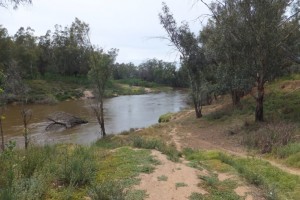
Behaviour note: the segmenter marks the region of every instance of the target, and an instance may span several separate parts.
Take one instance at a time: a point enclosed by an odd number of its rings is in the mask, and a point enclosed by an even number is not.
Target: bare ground
[[[180,150],[187,147],[196,149],[211,150],[220,150],[239,157],[247,157],[252,156],[240,143],[241,138],[238,136],[228,134],[228,130],[235,129],[231,126],[241,126],[244,121],[237,119],[229,124],[213,123],[203,119],[196,119],[193,110],[187,110],[175,115],[173,120],[164,128],[162,128],[163,132],[163,137],[167,138],[168,142],[174,144],[177,149]],[[201,181],[197,176],[207,174],[207,171],[202,171],[186,166],[187,161],[182,160],[182,163],[175,163],[169,160],[158,151],[152,151],[152,153],[161,163],[152,174],[140,174],[141,184],[135,189],[145,190],[148,195],[147,199],[151,200],[162,199],[172,199],[176,200],[187,199],[194,192],[202,194],[208,193],[201,186]],[[248,185],[236,175],[232,174],[214,172],[220,181],[223,181],[227,179],[239,180],[239,185],[233,192],[247,200],[255,199],[256,200],[264,199],[261,191],[257,188],[251,185]],[[291,168],[275,162],[274,161],[266,160],[267,161],[274,166],[279,168],[286,172],[297,175],[300,175],[300,170]],[[223,101],[222,104],[218,104],[207,106],[203,109],[203,113],[207,114],[226,106]],[[176,183],[184,183],[186,187],[176,187]],[[168,180],[162,181],[157,179],[162,176],[166,176]]]

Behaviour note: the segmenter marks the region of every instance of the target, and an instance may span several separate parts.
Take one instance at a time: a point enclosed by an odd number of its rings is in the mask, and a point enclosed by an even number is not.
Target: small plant
[[[142,200],[147,199],[145,198],[149,195],[147,195],[145,190],[131,190],[133,191],[128,191],[126,195],[126,200]]]
[[[163,142],[161,140],[155,139],[144,139],[143,137],[137,136],[133,138],[133,146],[137,148],[151,149],[155,149],[163,153],[164,154],[166,154],[171,161],[178,162],[180,157],[183,155],[181,153],[177,151],[176,147],[173,145],[167,145]]]
[[[187,184],[182,182],[179,182],[175,184],[176,188],[176,189],[180,187],[187,187],[188,185]]]
[[[107,181],[99,184],[94,184],[91,188],[89,195],[90,196],[92,200],[108,200],[112,199],[117,200],[125,200],[126,192],[124,192],[124,188],[120,182],[114,181]]]
[[[167,181],[168,179],[168,177],[164,175],[157,177],[158,181]]]
[[[189,197],[189,200],[205,200],[206,199],[205,196],[199,193],[194,193],[196,192],[192,193]]]
[[[158,122],[161,123],[165,123],[170,121],[172,117],[173,114],[171,113],[168,113],[161,115],[159,118]]]
[[[286,145],[292,141],[293,135],[295,128],[292,124],[290,124],[282,122],[276,122],[278,123],[273,122],[273,123],[264,124],[260,126],[257,130],[253,132],[251,131],[246,133],[244,136],[242,143],[251,148],[259,148],[262,154],[263,153],[271,153],[275,146],[277,148]]]
[[[89,150],[84,148],[85,147],[77,147],[70,153],[69,153],[67,148],[65,152],[64,152],[62,160],[58,167],[58,181],[63,183],[64,184],[69,185],[73,184],[74,185],[85,185],[91,183],[94,177],[96,169],[95,159]]]

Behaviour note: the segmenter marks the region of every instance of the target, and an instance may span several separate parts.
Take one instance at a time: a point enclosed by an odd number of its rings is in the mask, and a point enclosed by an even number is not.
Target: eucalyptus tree
[[[253,85],[253,80],[249,77],[244,69],[246,65],[245,59],[242,51],[243,47],[243,37],[240,35],[245,31],[243,22],[240,18],[240,11],[237,0],[227,0],[223,3],[212,3],[210,8],[213,13],[213,17],[209,19],[207,24],[201,33],[201,37],[207,58],[213,62],[210,62],[217,66],[215,70],[216,79],[218,83],[217,88],[221,93],[226,92],[230,92],[232,99],[233,106],[240,106],[240,99],[244,92],[249,91]]]
[[[20,66],[20,68],[21,76],[27,78],[34,78],[36,75],[38,71],[36,66],[37,60],[37,53],[38,51],[36,42],[38,38],[34,36],[34,30],[29,27],[25,28],[21,26],[14,36],[14,48],[13,52],[14,56],[14,60],[18,62],[18,66]]]
[[[87,74],[89,67],[88,61],[89,61],[90,46],[88,37],[89,31],[89,25],[81,21],[76,17],[75,20],[70,27],[67,26],[63,28],[62,26],[58,25],[55,26],[55,30],[52,36],[52,43],[51,43],[53,50],[53,56],[56,69],[54,70],[64,75],[68,75]]]
[[[299,0],[294,1],[290,0],[267,0],[263,1],[257,0],[245,0],[240,3],[242,16],[245,22],[245,27],[244,39],[245,45],[244,55],[250,55],[246,57],[247,59],[248,71],[249,75],[256,79],[256,85],[257,91],[254,97],[256,101],[255,121],[264,121],[263,105],[265,92],[264,89],[265,83],[281,75],[284,69],[285,60],[287,59],[287,53],[284,48],[286,45],[292,34],[295,30],[299,30],[299,10],[297,10],[288,17],[287,14],[291,5],[296,2],[299,6]],[[290,24],[292,20],[296,20],[296,23]],[[288,28],[287,24],[291,25]]]
[[[282,74],[285,66],[286,60],[291,57],[288,48],[288,43],[291,39],[294,32],[299,29],[299,0],[224,0],[222,1],[214,1],[210,6],[206,4],[211,10],[213,18],[217,25],[222,26],[225,19],[226,31],[220,34],[222,38],[227,40],[223,43],[228,45],[228,49],[232,49],[231,55],[238,58],[242,58],[242,62],[237,65],[241,67],[237,72],[238,77],[243,77],[249,81],[254,80],[256,88],[256,94],[253,95],[256,101],[255,121],[264,121],[264,111],[263,106],[265,90],[264,89],[265,83],[274,79]],[[293,8],[293,13],[288,16],[290,9],[293,5],[297,5]],[[228,62],[229,66],[233,67],[233,63]]]
[[[4,70],[5,69],[7,68],[8,64],[12,58],[12,54],[13,42],[11,39],[11,37],[9,37],[8,32],[6,28],[2,27],[2,25],[0,25],[0,69]]]
[[[44,36],[40,36],[39,38],[38,47],[38,57],[37,64],[38,72],[43,76],[46,72],[50,70],[49,68],[53,63],[52,59],[53,57],[53,50],[51,44],[51,32],[49,29]]]
[[[196,116],[198,118],[202,117],[202,107],[204,98],[206,98],[207,86],[207,82],[205,78],[205,71],[207,66],[205,56],[202,48],[199,43],[199,38],[195,36],[195,34],[191,32],[187,23],[184,23],[180,26],[178,28],[176,22],[167,5],[163,2],[162,13],[159,14],[160,22],[168,34],[168,38],[172,45],[179,51],[181,57],[181,62],[182,66],[186,68],[188,74],[191,91],[192,100],[194,105]]]
[[[97,121],[100,126],[101,134],[102,136],[106,136],[105,124],[104,113],[104,97],[107,85],[108,82],[112,75],[113,67],[117,55],[117,51],[116,49],[112,49],[106,53],[101,50],[93,50],[92,55],[91,53],[90,68],[88,75],[89,79],[93,85],[94,89],[95,100],[95,104],[92,105],[92,109],[97,119]]]
[[[132,63],[116,63],[114,66],[113,73],[113,77],[115,80],[124,79],[139,78],[138,75],[138,71],[137,66],[136,66]]]

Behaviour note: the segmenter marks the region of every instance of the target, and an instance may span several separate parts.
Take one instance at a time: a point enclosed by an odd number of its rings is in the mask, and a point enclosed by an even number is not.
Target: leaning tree
[[[207,96],[206,94],[207,82],[205,79],[206,61],[204,53],[199,42],[199,38],[195,36],[195,34],[191,32],[187,23],[184,23],[180,26],[178,28],[176,22],[167,5],[163,3],[162,13],[159,14],[160,22],[167,33],[168,37],[167,38],[180,54],[181,62],[182,66],[186,68],[188,73],[189,81],[191,89],[191,93],[196,115],[197,119],[198,118],[202,117],[202,107],[203,101]]]

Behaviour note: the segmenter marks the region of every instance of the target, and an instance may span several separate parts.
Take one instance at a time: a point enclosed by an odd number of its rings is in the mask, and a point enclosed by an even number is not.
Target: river
[[[70,101],[66,101],[53,105],[28,105],[27,107],[32,110],[32,117],[30,121],[29,131],[30,133],[30,142],[34,144],[43,145],[47,144],[62,143],[90,144],[100,138],[99,130],[99,126],[90,108],[91,100],[74,100]],[[122,96],[106,99],[104,103],[105,111],[105,123],[107,134],[116,134],[131,128],[143,128],[157,123],[159,116],[168,112],[178,112],[187,106],[186,101],[187,94],[183,91],[176,90],[171,92],[163,92],[156,94],[135,95],[129,96]],[[5,113],[6,118],[3,122],[3,126],[6,142],[9,140],[15,140],[18,146],[23,147],[23,132],[22,119],[20,114],[21,106],[17,105],[7,105]],[[45,131],[45,129],[50,122],[46,120],[48,115],[58,111],[63,111],[88,120],[88,124],[77,126],[73,128],[62,131],[56,132]]]

